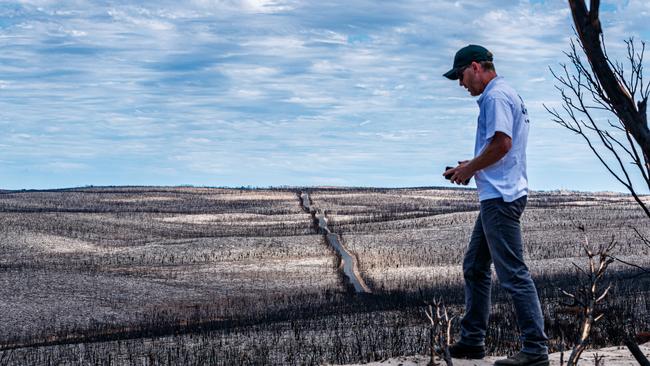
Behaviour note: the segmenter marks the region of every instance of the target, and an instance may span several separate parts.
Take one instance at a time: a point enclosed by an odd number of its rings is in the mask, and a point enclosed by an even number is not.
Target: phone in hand
[[[448,173],[450,174],[445,175],[445,179],[450,180],[452,179],[453,173]],[[469,178],[462,183],[465,185],[466,185],[470,182],[471,178],[471,177]],[[455,167],[447,166],[445,167],[445,171],[449,170],[454,168]]]

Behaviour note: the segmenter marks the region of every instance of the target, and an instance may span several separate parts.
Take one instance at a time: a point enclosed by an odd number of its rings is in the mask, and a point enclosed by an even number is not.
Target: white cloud
[[[240,89],[235,89],[237,90],[233,90],[234,96],[238,98],[249,99],[258,99],[264,96],[264,92],[263,94],[260,90]]]
[[[301,104],[315,107],[324,106],[330,104],[334,104],[338,102],[335,98],[324,96],[317,96],[301,97],[295,96],[286,100],[287,102]]]
[[[282,12],[294,9],[293,2],[286,1],[264,0],[243,0],[242,2],[244,9],[255,12],[264,13],[271,13]]]
[[[171,23],[162,19],[157,19],[144,9],[139,9],[140,11],[133,14],[120,9],[112,8],[106,12],[117,22],[130,24],[139,28],[142,28],[154,31],[167,31],[172,30],[176,27]]]
[[[346,70],[340,65],[332,62],[328,60],[321,60],[314,62],[311,66],[310,70],[316,73],[326,74],[340,72]]]
[[[257,53],[269,55],[290,56],[294,52],[304,50],[304,40],[298,36],[292,35],[283,35],[279,36],[259,36],[242,39],[241,45]]]
[[[199,7],[207,9],[234,11],[244,11],[254,13],[275,13],[288,11],[294,9],[296,6],[296,1],[261,0],[260,0],[193,0],[190,2]]]

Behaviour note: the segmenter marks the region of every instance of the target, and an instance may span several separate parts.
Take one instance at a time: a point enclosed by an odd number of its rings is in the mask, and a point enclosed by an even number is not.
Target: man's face
[[[478,71],[480,71],[480,66],[475,62],[471,62],[473,63],[463,68],[459,72],[459,85],[465,87],[472,96],[477,96],[481,94],[483,90],[482,84],[478,76]]]

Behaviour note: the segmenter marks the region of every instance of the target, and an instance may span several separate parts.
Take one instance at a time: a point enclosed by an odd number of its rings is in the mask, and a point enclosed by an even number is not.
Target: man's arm
[[[497,162],[506,155],[512,146],[512,139],[505,133],[497,131],[490,142],[480,155],[469,161],[461,162],[458,167],[445,171],[444,175],[452,173],[451,181],[458,184],[462,184],[465,181],[473,176],[475,172],[483,169]]]

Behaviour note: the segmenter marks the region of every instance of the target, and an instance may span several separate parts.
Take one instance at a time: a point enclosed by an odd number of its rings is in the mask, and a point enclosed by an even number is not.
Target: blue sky
[[[317,185],[397,187],[406,186],[449,186],[441,176],[444,166],[472,156],[477,109],[476,101],[457,85],[441,76],[451,65],[455,51],[468,43],[480,43],[494,52],[497,71],[518,90],[526,102],[531,118],[528,158],[530,188],[625,191],[594,158],[579,137],[553,123],[542,105],[558,106],[559,98],[548,68],[566,60],[563,54],[573,30],[566,0],[531,1],[331,1],[213,0],[136,2],[126,1],[1,1],[0,14],[0,189],[49,188],[89,185],[175,185],[240,186]],[[647,24],[650,6],[646,1],[603,1],[601,16],[610,53],[621,56],[626,36],[650,39]]]

